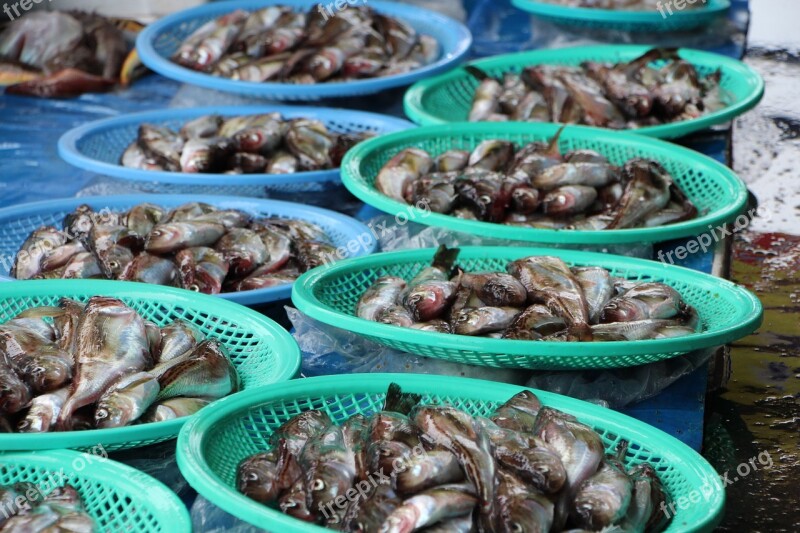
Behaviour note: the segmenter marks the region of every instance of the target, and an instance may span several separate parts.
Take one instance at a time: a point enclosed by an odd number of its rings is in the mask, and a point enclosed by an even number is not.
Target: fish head
[[[337,497],[344,495],[347,490],[351,488],[354,475],[353,469],[348,465],[340,461],[320,459],[306,472],[306,480],[307,500],[310,504],[309,508],[321,510],[335,501]]]

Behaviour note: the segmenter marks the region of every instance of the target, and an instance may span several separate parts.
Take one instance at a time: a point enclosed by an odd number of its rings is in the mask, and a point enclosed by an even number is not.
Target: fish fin
[[[67,313],[63,308],[55,306],[39,306],[27,309],[19,313],[15,318],[31,318],[54,317],[62,316]]]
[[[124,61],[120,71],[120,84],[124,87],[128,87],[134,80],[139,78],[148,71],[141,61],[136,49],[134,47]]]
[[[454,266],[460,252],[460,248],[448,248],[444,245],[440,245],[435,254],[432,263],[433,266],[447,272],[449,271],[451,277],[455,273]]]
[[[548,142],[546,150],[546,154],[552,156],[561,156],[560,151],[558,148],[558,142],[561,135],[567,125],[563,124],[558,130],[555,134]]]
[[[115,86],[115,81],[90,74],[75,68],[68,68],[44,77],[11,85],[6,88],[6,94],[29,96],[36,96],[45,98],[56,97],[75,97],[87,92],[105,92],[110,90]]]
[[[414,406],[418,404],[421,399],[421,395],[413,393],[403,393],[400,386],[396,383],[390,383],[387,392],[383,410],[395,412],[406,415],[410,413]]]
[[[629,446],[629,441],[622,438],[618,443],[616,447],[615,454],[615,458],[619,461],[624,464],[625,459]]]
[[[479,81],[483,81],[488,79],[492,79],[494,78],[481,69],[475,66],[471,65],[465,65],[464,68],[467,72]]]

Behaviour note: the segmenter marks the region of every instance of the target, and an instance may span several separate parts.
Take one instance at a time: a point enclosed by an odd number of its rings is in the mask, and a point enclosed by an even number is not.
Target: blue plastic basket
[[[169,208],[193,201],[208,203],[221,208],[242,210],[257,216],[277,216],[310,221],[324,229],[335,247],[342,247],[347,257],[356,257],[369,254],[375,251],[377,244],[372,232],[368,227],[352,218],[329,210],[281,201],[220,196],[156,195],[125,195],[73,198],[31,203],[0,209],[0,280],[11,281],[10,268],[18,250],[32,230],[44,225],[53,225],[60,228],[64,217],[81,204],[87,204],[96,211],[106,208],[115,211],[124,211],[139,203],[147,202]],[[279,286],[255,290],[220,294],[219,297],[244,305],[254,305],[287,299],[291,296],[292,283]]]
[[[730,8],[730,0],[700,0],[704,5],[696,8],[679,10],[668,6],[673,4],[665,0],[663,14],[659,11],[616,10],[572,7],[533,0],[510,0],[515,7],[528,12],[541,19],[563,25],[585,28],[610,29],[644,33],[692,30],[711,23],[713,19],[725,13]]]
[[[58,141],[59,155],[67,162],[79,168],[120,179],[153,184],[170,184],[178,186],[204,186],[227,192],[236,187],[246,194],[248,190],[279,187],[300,191],[309,184],[340,181],[339,169],[300,172],[293,174],[206,174],[143,170],[124,167],[119,162],[124,151],[137,137],[138,128],[143,122],[169,127],[176,131],[185,123],[200,116],[211,114],[231,116],[278,112],[285,118],[310,118],[322,121],[330,131],[341,133],[368,132],[377,134],[409,129],[413,124],[405,120],[378,114],[340,109],[270,105],[170,109],[130,114],[90,122],[67,131]]]
[[[457,21],[427,9],[391,2],[369,0],[368,5],[380,13],[401,19],[417,31],[434,37],[439,43],[441,50],[439,59],[433,63],[408,73],[371,79],[304,85],[280,83],[262,83],[233,80],[191,70],[174,63],[170,58],[184,39],[204,23],[236,9],[252,10],[279,4],[307,10],[320,4],[319,0],[246,0],[214,3],[170,15],[148,26],[138,36],[136,46],[143,63],[153,70],[171,79],[207,88],[262,98],[289,101],[311,101],[326,98],[353,96],[376,93],[387,89],[409,85],[416,81],[450,69],[464,59],[472,43],[472,38],[468,29]]]

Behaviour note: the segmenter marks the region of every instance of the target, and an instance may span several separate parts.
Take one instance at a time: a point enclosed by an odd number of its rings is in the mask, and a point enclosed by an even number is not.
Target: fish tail
[[[396,383],[390,383],[387,392],[383,410],[395,412],[406,415],[418,404],[421,399],[421,395],[413,393],[403,393],[400,386]]]
[[[556,156],[561,154],[558,148],[558,142],[561,135],[567,125],[563,124],[557,131],[553,137],[549,140],[546,151],[548,155]]]
[[[629,441],[622,438],[618,443],[616,447],[615,454],[615,458],[622,463],[623,463],[629,447]]]
[[[579,342],[593,342],[593,333],[591,327],[585,323],[575,324],[569,328],[569,335]]]
[[[448,271],[453,272],[455,263],[460,252],[460,248],[448,248],[444,245],[440,245],[435,254],[433,259],[432,266],[440,269],[446,272]]]
[[[482,81],[493,78],[490,75],[481,69],[475,66],[471,65],[467,65],[463,67],[467,72],[479,81]]]

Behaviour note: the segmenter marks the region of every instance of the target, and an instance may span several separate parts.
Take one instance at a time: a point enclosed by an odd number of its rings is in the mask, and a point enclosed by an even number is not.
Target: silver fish
[[[406,289],[406,282],[401,278],[393,276],[384,276],[376,280],[362,295],[356,305],[356,316],[364,319],[373,321],[377,320],[379,315],[395,304],[399,296]]]
[[[152,284],[172,286],[177,286],[179,278],[178,270],[174,262],[169,259],[160,257],[146,253],[141,253],[132,260],[121,273],[118,279],[122,281],[134,281]]]
[[[189,398],[179,397],[162,401],[152,404],[144,414],[139,419],[139,423],[147,423],[158,422],[180,418],[192,415],[210,403],[210,401],[202,398]]]
[[[172,222],[155,226],[147,238],[145,249],[149,252],[157,254],[163,254],[177,251],[184,248],[202,246],[212,246],[227,232],[222,224],[206,222]]]
[[[477,308],[464,308],[457,314],[453,327],[454,334],[475,336],[495,332],[503,331],[512,324],[514,320],[521,312],[520,308],[508,307],[487,307]]]
[[[180,396],[185,396],[201,398],[216,399],[238,391],[239,387],[239,380],[238,375],[228,356],[225,347],[215,340],[207,339],[196,346],[192,351],[159,364],[149,372],[158,379],[161,389],[157,397],[158,401]]]
[[[159,206],[149,203],[140,203],[128,210],[126,222],[129,229],[134,234],[143,238],[148,235],[156,224],[158,224],[165,215],[165,210]]]
[[[98,401],[95,413],[95,423],[97,428],[104,428],[121,427],[130,424],[138,419],[156,399],[160,389],[159,383],[155,376],[146,372],[138,372],[123,376],[110,387]]]
[[[490,140],[482,141],[471,153],[468,160],[468,167],[471,168],[492,171],[500,171],[504,169],[512,159],[514,155],[514,147],[511,142],[494,139]]]
[[[402,470],[396,474],[394,484],[399,493],[408,495],[417,493],[444,484],[461,482],[464,478],[464,474],[455,455],[449,451],[433,451],[411,456],[405,463]]]
[[[229,271],[229,265],[222,254],[211,248],[205,247],[194,247],[185,249],[175,254],[175,261],[178,267],[182,287],[190,290],[194,290],[206,294],[217,294],[221,292],[223,283]]]
[[[571,511],[571,518],[578,526],[593,530],[597,530],[610,526],[624,517],[630,504],[632,493],[632,481],[625,471],[624,466],[614,459],[604,460],[597,472],[587,479],[578,487]]]
[[[539,304],[535,304],[528,307],[518,315],[503,333],[503,338],[522,340],[537,340],[541,338],[566,329],[566,323],[562,317],[554,315],[547,307]]]
[[[549,216],[558,217],[562,217],[574,215],[582,213],[590,207],[595,201],[597,197],[597,191],[594,187],[579,185],[567,185],[552,190],[545,195],[541,202],[543,213]]]
[[[243,276],[248,274],[266,261],[269,256],[267,249],[258,233],[249,229],[241,228],[233,228],[218,240],[214,248],[222,254],[230,266],[228,271],[235,276]]]
[[[598,323],[601,312],[610,299],[614,296],[614,288],[609,271],[601,267],[582,267],[578,268],[571,268],[584,293],[587,303],[589,314],[590,323]]]
[[[148,158],[152,158],[154,160],[166,170],[176,171],[180,169],[181,151],[183,147],[183,140],[174,132],[168,128],[150,124],[143,124],[139,126],[138,137],[138,143]]]
[[[58,248],[66,243],[66,237],[64,233],[51,226],[46,226],[34,230],[27,238],[18,252],[11,270],[11,276],[17,279],[23,280],[30,279],[40,272],[42,262],[51,251]]]
[[[185,123],[181,128],[179,133],[183,139],[188,141],[189,139],[198,138],[212,137],[216,136],[218,131],[224,120],[220,115],[213,114],[209,115],[204,115]]]
[[[444,520],[470,514],[478,502],[474,487],[466,483],[445,485],[424,491],[407,499],[387,517],[380,529],[380,533],[403,533],[417,530]]]
[[[405,307],[399,305],[395,305],[386,309],[379,314],[377,318],[377,322],[403,327],[411,327],[415,324],[413,316]]]
[[[383,166],[375,180],[375,185],[379,192],[399,201],[405,201],[407,188],[412,182],[429,171],[433,165],[433,160],[427,152],[416,148],[409,148],[402,151],[393,157]]]
[[[203,339],[203,336],[196,328],[182,320],[176,320],[171,323],[161,328],[160,329],[160,336],[159,349],[157,353],[157,362],[162,363],[178,357],[195,348],[199,342]]]
[[[685,306],[679,293],[670,286],[660,283],[641,283],[627,291],[624,295],[615,297],[606,303],[601,312],[599,321],[603,323],[624,322],[652,319],[666,319],[676,317]]]
[[[618,178],[616,168],[606,163],[575,162],[577,163],[560,163],[544,169],[532,177],[533,186],[546,191],[569,185],[580,185],[594,187],[603,187]]]
[[[104,391],[122,375],[141,371],[152,365],[144,322],[138,313],[118,299],[94,296],[88,301],[77,327],[77,341],[75,357],[75,375],[69,396],[59,414],[57,426],[61,429],[69,429],[73,413],[78,409],[97,401]]]

